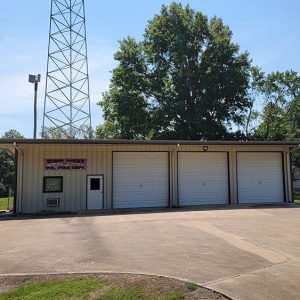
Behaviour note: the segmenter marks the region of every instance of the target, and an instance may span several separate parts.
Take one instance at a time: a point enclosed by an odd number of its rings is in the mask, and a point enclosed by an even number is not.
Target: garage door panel
[[[283,187],[283,180],[282,157],[281,152],[268,152],[264,153],[252,152],[241,152],[237,154],[238,198],[239,203],[266,203],[283,202],[284,198]]]
[[[198,152],[178,152],[178,180],[179,204],[183,206],[188,205],[222,204],[226,204],[229,202],[228,187],[228,168],[227,153],[223,152],[210,153]]]
[[[113,160],[113,208],[120,208],[159,207],[166,207],[169,203],[169,178],[168,153],[164,152],[115,152]]]

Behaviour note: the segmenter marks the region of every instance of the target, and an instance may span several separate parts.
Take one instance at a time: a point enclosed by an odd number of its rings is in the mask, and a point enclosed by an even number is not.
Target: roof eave
[[[299,142],[295,141],[207,141],[199,140],[201,141],[191,140],[96,140],[81,140],[77,139],[72,140],[60,139],[0,139],[0,145],[25,144],[46,144],[53,145],[57,144],[72,145],[179,145],[212,145],[219,146],[217,145],[238,146],[277,146],[299,146]]]

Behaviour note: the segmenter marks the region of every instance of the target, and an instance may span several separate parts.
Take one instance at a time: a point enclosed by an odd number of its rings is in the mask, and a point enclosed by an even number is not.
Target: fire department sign
[[[45,162],[45,170],[86,170],[86,159],[46,159]]]

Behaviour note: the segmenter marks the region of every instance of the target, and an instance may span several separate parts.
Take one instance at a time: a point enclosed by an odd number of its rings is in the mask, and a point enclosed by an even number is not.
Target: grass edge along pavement
[[[0,288],[0,300],[31,300],[36,299],[43,300],[58,299],[62,300],[77,299],[130,300],[169,300],[192,299],[207,299],[218,300],[229,299],[227,297],[193,283],[188,283],[174,279],[162,277],[141,275],[101,274],[89,274],[82,275],[78,274],[76,275],[43,276],[34,275],[28,276],[14,276],[0,277],[0,286],[6,283],[9,288],[7,291]]]

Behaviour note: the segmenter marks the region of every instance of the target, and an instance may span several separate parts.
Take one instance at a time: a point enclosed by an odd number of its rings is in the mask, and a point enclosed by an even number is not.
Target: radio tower
[[[86,32],[84,0],[51,0],[51,9],[48,53],[47,74],[44,107],[44,112],[42,134],[42,138],[65,138],[69,139],[84,138],[91,138],[91,125],[90,102]]]

